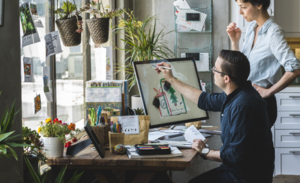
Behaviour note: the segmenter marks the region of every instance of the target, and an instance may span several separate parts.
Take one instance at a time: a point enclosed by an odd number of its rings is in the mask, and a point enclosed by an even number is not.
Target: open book
[[[183,155],[181,151],[176,147],[170,147],[171,149],[171,154],[167,154],[153,155],[140,155],[137,153],[136,152],[136,148],[131,146],[126,146],[127,150],[127,154],[129,159],[146,158],[169,158],[181,156]]]

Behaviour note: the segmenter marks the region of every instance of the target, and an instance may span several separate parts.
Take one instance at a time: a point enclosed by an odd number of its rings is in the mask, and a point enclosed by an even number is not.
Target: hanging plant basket
[[[67,47],[76,46],[80,44],[81,42],[81,33],[76,32],[77,28],[78,29],[77,25],[77,21],[76,17],[71,17],[73,18],[66,19],[62,19],[56,20],[56,24],[58,28],[63,44]],[[82,20],[82,16],[81,18],[79,15],[78,20]]]
[[[86,20],[90,34],[94,43],[97,44],[102,44],[107,42],[108,41],[109,33],[109,18],[96,18],[92,19]]]

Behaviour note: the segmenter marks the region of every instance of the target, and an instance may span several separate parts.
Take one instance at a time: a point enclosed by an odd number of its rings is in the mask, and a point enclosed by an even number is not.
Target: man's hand
[[[202,149],[205,148],[206,148],[206,146],[204,142],[202,140],[198,139],[194,139],[192,144],[192,148],[197,151],[201,154],[202,153]]]
[[[166,67],[172,68],[171,67],[171,65],[164,62],[162,62],[156,65],[158,66],[155,69],[155,70],[158,74],[161,73],[162,73],[166,81],[170,82],[170,79],[171,81],[174,77],[172,73],[172,70],[170,69],[166,69],[161,67],[161,66]]]
[[[261,96],[263,98],[267,98],[271,96],[270,91],[269,93],[269,89],[264,88],[255,84],[252,84],[253,86],[258,92]]]

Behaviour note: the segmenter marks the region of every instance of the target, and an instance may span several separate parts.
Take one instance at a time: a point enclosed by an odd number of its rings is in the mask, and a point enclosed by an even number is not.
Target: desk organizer
[[[115,151],[114,150],[115,145],[119,144],[123,144],[124,146],[124,141],[125,133],[113,133],[109,131],[108,133],[109,141],[109,148],[111,153]]]
[[[110,130],[110,128],[108,124],[104,124],[106,125],[100,125],[92,126],[92,128],[96,135],[101,145],[105,146],[109,144],[109,140],[108,133]]]

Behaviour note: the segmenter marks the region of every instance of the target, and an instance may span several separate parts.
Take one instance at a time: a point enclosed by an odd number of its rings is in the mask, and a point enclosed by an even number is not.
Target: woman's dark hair
[[[270,4],[270,0],[241,0],[241,2],[245,3],[249,2],[250,3],[254,6],[257,6],[262,5],[262,9],[265,10],[267,10],[269,8]],[[234,0],[236,1],[238,0]]]
[[[242,53],[238,51],[225,50],[221,50],[219,54],[219,57],[223,59],[223,61],[221,65],[221,69],[223,73],[226,73],[235,84],[239,86],[243,85],[246,82],[250,72],[250,64],[247,57]]]

